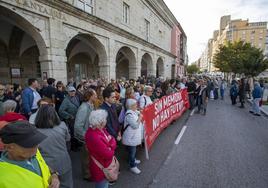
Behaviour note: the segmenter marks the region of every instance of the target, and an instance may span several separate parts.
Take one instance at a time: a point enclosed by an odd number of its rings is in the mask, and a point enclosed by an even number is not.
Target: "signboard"
[[[20,68],[11,68],[11,77],[14,78],[20,78],[21,76],[21,72]]]

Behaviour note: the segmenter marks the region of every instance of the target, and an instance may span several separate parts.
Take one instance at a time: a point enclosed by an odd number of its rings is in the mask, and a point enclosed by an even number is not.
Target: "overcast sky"
[[[189,57],[189,63],[191,63],[199,58],[204,50],[207,42],[210,37],[212,39],[213,31],[219,29],[220,17],[224,15],[231,15],[231,19],[249,19],[250,22],[263,21],[268,21],[268,0],[201,0],[203,1],[195,0],[164,0],[167,5],[180,23],[184,30],[187,36],[188,53]]]

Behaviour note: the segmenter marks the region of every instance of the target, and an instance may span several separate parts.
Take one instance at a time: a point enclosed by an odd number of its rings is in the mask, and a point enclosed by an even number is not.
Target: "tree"
[[[187,73],[190,74],[194,74],[199,72],[199,68],[196,64],[192,64],[188,66],[187,67]]]
[[[268,61],[263,54],[261,50],[255,47],[251,46],[251,44],[250,43],[246,43],[242,41],[238,41],[240,42],[231,43],[229,42],[225,45],[221,45],[217,53],[215,54],[213,64],[214,62],[215,67],[219,69],[222,72],[228,73],[231,72],[235,73],[244,74],[247,76],[256,76],[263,71],[268,68]]]

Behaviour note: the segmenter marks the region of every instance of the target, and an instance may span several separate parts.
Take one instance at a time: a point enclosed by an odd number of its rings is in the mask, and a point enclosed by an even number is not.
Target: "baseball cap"
[[[69,92],[76,91],[76,89],[72,86],[68,86],[67,91]]]
[[[14,143],[24,148],[31,148],[35,147],[39,144],[45,139],[47,138],[47,136],[38,131],[36,127],[32,126],[28,121],[16,121],[6,125],[5,127],[0,130],[0,137],[3,143],[5,144],[9,144]]]

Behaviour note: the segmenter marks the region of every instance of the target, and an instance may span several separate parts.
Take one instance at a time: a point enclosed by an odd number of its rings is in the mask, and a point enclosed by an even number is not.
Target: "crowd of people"
[[[227,84],[224,79],[206,77],[196,78],[192,77],[188,78],[164,80],[163,78],[150,78],[140,77],[136,80],[116,79],[109,80],[105,79],[88,80],[84,79],[77,83],[70,79],[67,85],[50,77],[39,84],[37,79],[28,79],[28,87],[23,88],[16,84],[0,85],[0,150],[1,154],[0,163],[0,187],[6,188],[13,187],[34,187],[28,186],[32,182],[36,187],[73,188],[72,162],[69,154],[70,150],[75,151],[81,150],[81,168],[83,179],[95,182],[96,187],[107,187],[114,182],[107,179],[103,170],[111,164],[117,154],[116,146],[121,141],[128,151],[128,163],[130,171],[139,175],[141,171],[137,166],[142,162],[136,158],[137,146],[142,144],[144,132],[142,110],[146,107],[162,97],[176,92],[187,87],[191,110],[197,106],[198,112],[206,115],[207,102],[209,98],[217,100],[220,96],[223,101]],[[241,79],[240,84],[233,80],[230,91],[232,104],[236,104],[236,98],[239,94],[241,107],[244,107],[244,98],[246,88]],[[253,92],[254,103],[258,103],[260,97],[259,86],[256,82]],[[253,114],[259,114],[257,107],[253,105],[252,110]],[[18,186],[13,183],[17,180]]]
[[[243,108],[245,108],[244,104],[245,104],[246,99],[253,99],[252,102],[252,106],[250,111],[249,112],[256,116],[261,116],[260,107],[262,104],[263,97],[265,88],[263,80],[258,81],[251,78],[246,79],[244,78],[238,79],[240,80],[233,79],[231,83],[230,90],[230,97],[232,102],[232,106],[237,104],[237,97],[239,97],[240,106],[238,107]]]

